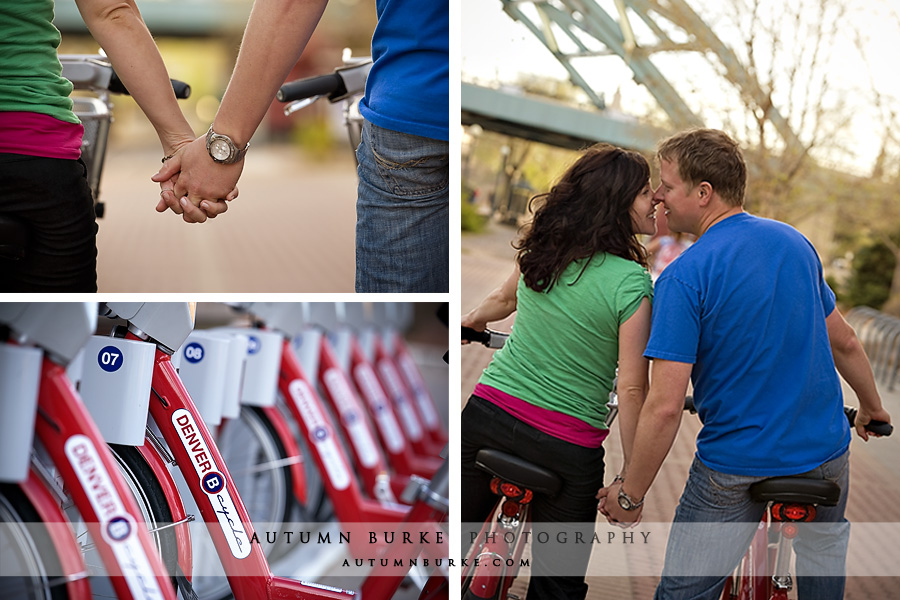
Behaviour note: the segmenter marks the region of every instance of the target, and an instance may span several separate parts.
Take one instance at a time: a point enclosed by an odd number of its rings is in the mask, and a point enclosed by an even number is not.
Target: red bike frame
[[[393,404],[388,397],[374,368],[366,358],[356,339],[352,337],[350,341],[350,373],[357,390],[364,401],[378,433],[390,463],[396,472],[405,475],[417,475],[428,478],[439,468],[441,461],[434,456],[424,456],[416,452],[413,446],[402,428]]]
[[[50,457],[87,526],[105,566],[116,594],[120,599],[137,598],[161,598],[176,600],[175,592],[149,533],[143,525],[140,511],[103,438],[71,384],[63,367],[54,363],[45,357],[43,361],[35,433]],[[61,559],[70,569],[75,560],[68,543],[57,546]],[[31,497],[36,498],[46,512],[46,504],[31,488]]]
[[[36,511],[41,520],[47,527],[48,534],[53,545],[57,550],[61,571],[60,575],[65,579],[68,598],[82,598],[90,595],[90,588],[87,571],[80,548],[74,536],[66,517],[57,500],[32,469],[26,481],[18,485]]]
[[[445,429],[440,419],[436,404],[429,391],[427,385],[410,353],[408,348],[402,336],[392,330],[387,333],[389,337],[388,347],[393,351],[389,354],[398,367],[409,389],[412,393],[421,415],[424,427],[434,443],[440,447],[446,446],[449,440]]]
[[[150,412],[182,471],[214,543],[233,593],[238,600],[299,599],[332,599],[354,597],[351,592],[274,576],[259,545],[249,542],[255,535],[246,510],[214,441],[178,376],[167,353],[157,348],[153,373]],[[343,523],[400,522],[421,514],[423,501],[416,502],[412,509],[387,506],[362,498],[343,455],[313,452],[334,501],[335,510]],[[314,393],[292,353],[285,350],[282,355],[282,366],[279,385],[312,447],[332,439],[337,447],[327,421],[315,421]],[[402,581],[403,576],[390,575],[382,577],[370,576],[366,583],[372,591],[371,598],[388,598]],[[423,548],[416,544],[400,544],[391,549],[409,558],[415,558]],[[340,489],[335,484],[344,481],[348,484]],[[346,509],[356,509],[351,518]],[[348,477],[343,479],[342,469],[346,469]],[[376,589],[385,596],[375,595]],[[340,479],[331,478],[336,472]]]
[[[339,424],[353,454],[355,465],[359,473],[364,487],[371,497],[379,498],[378,486],[388,483],[394,496],[399,496],[409,482],[409,476],[391,472],[389,468],[375,434],[370,425],[365,408],[347,376],[341,368],[327,337],[323,334],[320,341],[318,379],[325,396],[334,410]],[[290,344],[285,344],[282,352],[291,352]]]
[[[443,449],[444,445],[435,442],[424,425],[422,416],[393,359],[386,350],[379,336],[374,336],[374,365],[383,388],[393,403],[395,411],[414,450],[419,455],[425,457],[437,457]]]

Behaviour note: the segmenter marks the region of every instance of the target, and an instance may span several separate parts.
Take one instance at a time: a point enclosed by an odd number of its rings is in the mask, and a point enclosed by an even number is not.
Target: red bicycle
[[[793,588],[793,579],[790,573],[793,540],[797,537],[802,523],[815,521],[817,506],[835,506],[840,499],[841,489],[837,482],[788,476],[769,478],[751,485],[750,494],[755,501],[767,504],[767,510],[748,549],[739,566],[726,581],[722,596],[722,600],[787,600],[788,594]],[[867,431],[882,436],[890,436],[894,429],[889,423],[873,421],[866,425]],[[846,406],[844,410],[852,429],[858,411],[855,407]]]
[[[182,473],[206,525],[228,578],[232,593],[240,600],[248,598],[335,598],[354,597],[354,592],[273,576],[260,544],[250,542],[257,537],[223,457],[171,362],[171,355],[190,331],[173,332],[169,309],[180,305],[145,305],[130,303],[110,303],[106,306],[128,322],[125,339],[154,344],[154,356],[150,412],[167,447]],[[356,522],[373,522],[378,518],[409,534],[413,532],[432,534],[431,541],[392,545],[377,550],[375,556],[391,565],[407,565],[416,560],[423,548],[445,535],[438,525],[446,517],[449,474],[445,463],[428,483],[417,482],[406,491],[410,508],[401,511],[366,505],[365,519]],[[310,444],[327,442],[330,431],[325,423],[314,424],[309,418],[308,384],[290,352],[283,355],[281,384],[288,397],[293,399],[298,411],[307,410],[306,419],[301,415]],[[406,573],[405,569],[389,568],[372,572],[363,582],[361,591],[367,598],[390,598],[399,587]],[[439,569],[423,590],[423,597],[447,597],[446,574]],[[335,464],[324,464],[319,453],[319,465],[326,473]],[[173,488],[164,492],[168,495],[177,493]],[[151,453],[158,451],[149,444]]]
[[[29,469],[27,447],[23,471],[13,479],[8,472],[0,491],[0,555],[3,561],[4,593],[17,598],[78,598],[90,596],[89,573],[84,561],[83,546],[75,537],[55,489],[57,474],[92,538],[92,548],[99,554],[117,598],[176,599],[169,575],[176,569],[167,569],[160,558],[159,535],[152,535],[143,525],[144,517],[114,456],[68,378],[65,367],[94,331],[98,311],[95,303],[33,304],[3,303],[0,307],[0,323],[5,325],[3,379],[25,381],[36,376],[36,412],[31,413],[34,434],[44,459],[32,461]],[[28,404],[28,397],[17,395],[16,401]],[[14,403],[4,397],[4,409]],[[15,459],[4,455],[4,465]]]

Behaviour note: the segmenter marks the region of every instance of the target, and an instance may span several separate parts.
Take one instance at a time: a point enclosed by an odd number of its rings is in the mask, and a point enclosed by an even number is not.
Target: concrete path
[[[234,293],[251,292],[353,292],[355,267],[354,248],[355,233],[356,173],[350,152],[336,154],[327,162],[313,160],[290,145],[260,145],[249,152],[239,185],[240,195],[225,214],[203,224],[187,224],[175,213],[157,214],[154,209],[159,197],[159,187],[148,179],[159,167],[158,151],[110,150],[104,169],[100,197],[106,205],[106,215],[98,221],[98,283],[100,292]]]

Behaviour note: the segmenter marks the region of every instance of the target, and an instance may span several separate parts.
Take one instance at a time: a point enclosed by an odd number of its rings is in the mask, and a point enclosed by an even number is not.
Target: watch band
[[[643,505],[645,498],[642,498],[638,501],[633,500],[628,494],[624,492],[624,489],[620,487],[618,495],[619,504],[623,509],[628,511],[635,510]],[[622,501],[626,501],[623,503]]]
[[[206,146],[211,158],[216,162],[222,164],[232,164],[238,162],[243,158],[250,146],[250,141],[242,149],[238,149],[234,142],[229,136],[215,132],[211,124],[206,136]],[[227,157],[218,157],[214,154],[213,145],[223,143],[228,148],[229,154]]]

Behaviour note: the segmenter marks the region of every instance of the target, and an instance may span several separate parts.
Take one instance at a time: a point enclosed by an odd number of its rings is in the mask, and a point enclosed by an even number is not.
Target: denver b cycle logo
[[[221,473],[215,472],[211,472],[204,476],[201,481],[204,491],[208,494],[219,494],[225,486],[225,478]]]

